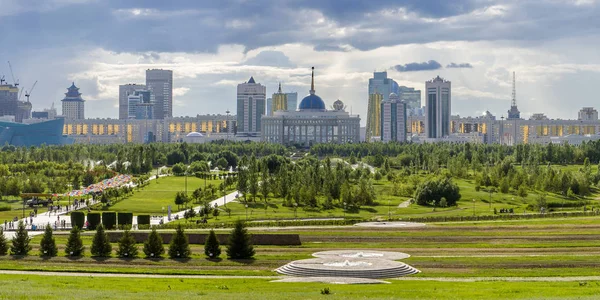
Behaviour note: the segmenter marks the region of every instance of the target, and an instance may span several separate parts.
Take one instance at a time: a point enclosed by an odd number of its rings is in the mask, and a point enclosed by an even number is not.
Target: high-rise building
[[[134,93],[128,96],[128,119],[154,119],[154,103],[151,102],[151,92],[148,90],[135,90]]]
[[[450,136],[451,110],[451,82],[443,79],[438,76],[430,81],[426,81],[426,122],[425,126],[426,130],[427,138],[438,138]]]
[[[237,135],[259,135],[261,128],[261,118],[265,113],[266,87],[258,83],[257,84],[252,76],[248,82],[237,85]]]
[[[136,90],[145,90],[146,86],[142,84],[126,84],[124,85],[119,85],[119,119],[128,119],[129,117],[128,96],[133,95]]]
[[[15,86],[11,84],[0,84],[0,117],[5,116],[16,116],[18,109],[18,96],[19,90],[18,86]]]
[[[374,138],[379,138],[381,135],[381,104],[384,100],[384,96],[378,92],[372,93],[374,94],[369,94],[368,109],[367,115],[366,134],[366,141],[369,142]]]
[[[387,77],[387,71],[381,72],[374,72],[373,78],[369,79],[369,83],[368,92],[369,95],[377,93],[381,93],[384,97],[383,100],[389,100],[389,95],[392,93],[399,94],[399,87],[397,83],[392,79]]]
[[[598,111],[592,107],[583,107],[578,113],[578,120],[587,121],[597,121],[598,119]]]
[[[413,110],[421,108],[421,90],[416,90],[412,87],[400,86],[398,95],[400,100],[404,102],[409,110]]]
[[[271,98],[267,98],[266,103],[266,114],[267,116],[271,116],[273,111],[272,112],[272,107],[273,99]]]
[[[146,88],[151,91],[151,92],[154,97],[154,118],[157,119],[173,118],[173,70],[151,69],[146,70]]]
[[[81,98],[82,93],[79,93],[79,88],[76,87],[73,82],[69,88],[67,93],[65,93],[65,98],[61,100],[62,102],[62,115],[67,119],[78,120],[85,119],[84,108],[85,100]]]
[[[389,100],[381,102],[381,140],[385,142],[395,141],[400,142],[405,142],[407,139],[406,132],[407,134],[407,106],[405,102],[401,101],[397,94],[393,93],[389,95]]]
[[[298,98],[298,93],[296,92],[288,92],[290,93],[286,93],[287,97],[287,105],[288,111],[295,111],[297,110]]]
[[[272,95],[272,103],[271,110],[269,116],[270,114],[271,116],[274,111],[287,111],[288,109],[288,103],[287,94],[283,93],[281,89],[281,83],[279,83],[279,87],[277,92]]]

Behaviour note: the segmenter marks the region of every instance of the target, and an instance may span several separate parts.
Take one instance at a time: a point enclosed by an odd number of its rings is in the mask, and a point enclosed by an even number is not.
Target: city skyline
[[[418,1],[375,1],[368,5],[328,6],[329,1],[280,2],[258,1],[253,3],[163,4],[153,1],[123,3],[115,1],[48,1],[42,6],[27,5],[26,1],[5,1],[0,24],[6,30],[0,55],[13,63],[15,74],[25,88],[40,80],[31,99],[35,111],[59,103],[66,83],[75,81],[86,96],[86,117],[115,118],[118,114],[118,85],[132,82],[144,83],[144,70],[151,68],[173,69],[173,116],[180,116],[223,112],[236,106],[235,86],[253,76],[266,86],[269,95],[277,90],[277,84],[281,81],[285,92],[298,91],[301,97],[306,96],[306,70],[312,65],[324,71],[320,92],[326,99],[341,99],[353,112],[361,114],[364,126],[368,99],[367,82],[374,70],[384,71],[401,85],[424,90],[424,82],[438,75],[453,81],[453,115],[478,116],[488,110],[498,117],[507,115],[511,98],[511,73],[517,72],[518,105],[523,118],[542,112],[551,118],[577,118],[577,108],[597,106],[593,86],[600,78],[600,58],[594,49],[598,34],[597,1],[538,1],[534,3],[462,1],[450,3],[422,4]],[[66,15],[83,21],[75,29],[55,20],[65,19]],[[166,36],[157,30],[166,26],[171,32],[191,32],[180,36]],[[273,17],[285,17],[287,21],[279,29],[271,26]],[[9,68],[2,62],[0,72],[10,80]],[[25,21],[25,15],[43,20],[34,24]],[[73,36],[78,36],[78,47],[71,47]],[[203,24],[206,30],[189,31]],[[219,37],[211,38],[214,32],[220,32]],[[365,37],[366,32],[379,32]],[[566,45],[579,44],[575,49]]]

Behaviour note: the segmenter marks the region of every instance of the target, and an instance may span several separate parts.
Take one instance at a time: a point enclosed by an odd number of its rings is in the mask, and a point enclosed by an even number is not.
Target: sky
[[[218,1],[206,0],[0,0],[0,75],[13,82],[6,60],[11,62],[15,76],[26,91],[38,80],[30,98],[35,111],[55,104],[60,113],[60,101],[73,80],[86,101],[86,118],[118,118],[118,84],[144,83],[147,68],[173,69],[174,73],[174,115],[219,114],[236,110],[236,86],[252,77],[267,88],[267,98],[276,91],[280,81],[285,92],[298,91],[300,99],[310,88],[310,67],[315,66],[315,89],[329,107],[338,98],[355,114],[366,120],[368,80],[374,71],[385,71],[401,85],[424,89],[424,82],[439,75],[452,82],[452,115],[477,116],[488,110],[497,117],[506,116],[511,103],[512,72],[516,72],[517,102],[523,117],[527,118],[533,113],[545,113],[549,118],[574,119],[582,106],[597,106],[600,97],[595,86],[600,80],[600,0],[405,0],[222,0]]]

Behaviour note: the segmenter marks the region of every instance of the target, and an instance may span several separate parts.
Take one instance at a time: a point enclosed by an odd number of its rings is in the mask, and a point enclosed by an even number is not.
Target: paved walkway
[[[398,205],[398,208],[405,208],[409,207],[411,200],[407,200],[403,202]]]

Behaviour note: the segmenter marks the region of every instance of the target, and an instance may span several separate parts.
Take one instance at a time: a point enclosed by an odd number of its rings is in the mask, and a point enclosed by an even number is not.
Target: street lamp
[[[391,218],[390,211],[390,201],[388,198],[388,222]]]
[[[471,200],[473,201],[473,216],[475,216],[475,199]]]
[[[345,219],[346,207],[346,202],[343,202],[343,209],[344,217]]]
[[[226,118],[226,124],[227,136],[227,140],[229,140],[230,125],[229,122],[230,111],[228,109],[226,112],[227,117]]]
[[[248,219],[248,213],[247,215],[248,210],[248,206],[246,203],[245,207],[246,211],[246,222]]]
[[[294,209],[295,220],[296,218],[297,220],[297,208],[298,204],[297,203],[293,203]]]

